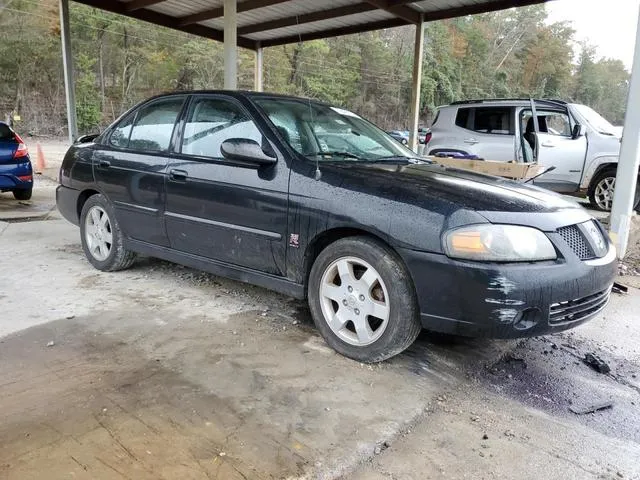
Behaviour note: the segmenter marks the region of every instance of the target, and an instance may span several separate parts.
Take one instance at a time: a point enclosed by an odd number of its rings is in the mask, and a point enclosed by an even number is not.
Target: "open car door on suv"
[[[546,173],[534,182],[535,184],[555,191],[568,193],[578,191],[580,184],[587,148],[587,140],[585,135],[573,135],[575,122],[565,108],[541,106],[533,106],[535,117],[532,108],[524,108],[519,111],[519,125],[522,143],[519,157],[525,161],[537,160],[539,164],[549,167],[553,166],[555,169]]]

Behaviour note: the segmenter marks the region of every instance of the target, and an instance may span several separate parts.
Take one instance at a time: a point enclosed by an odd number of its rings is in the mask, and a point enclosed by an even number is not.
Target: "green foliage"
[[[615,123],[623,122],[629,75],[620,61],[595,58],[593,49],[584,44],[576,64],[573,57],[574,31],[564,23],[548,24],[544,5],[538,5],[426,24],[420,107],[421,120],[426,124],[431,120],[437,106],[457,100],[474,98],[528,96],[562,98],[588,104]],[[120,113],[144,98],[167,91],[223,88],[223,49],[220,43],[94,9],[72,2],[70,6],[79,128],[82,133],[94,131],[113,121]],[[378,31],[264,49],[264,90],[316,98],[350,108],[385,128],[407,128],[411,101],[414,37],[414,26]],[[65,111],[57,0],[12,0],[8,7],[0,2],[0,29],[8,33],[0,44],[0,118],[15,108],[22,116],[24,129],[39,133],[63,134],[65,126]],[[240,49],[238,64],[239,88],[253,88],[254,52]]]
[[[100,98],[98,90],[96,86],[96,75],[93,68],[96,62],[95,58],[91,58],[85,54],[80,54],[75,58],[76,76],[75,84],[76,102],[76,112],[79,131],[90,131],[99,125],[101,118]]]

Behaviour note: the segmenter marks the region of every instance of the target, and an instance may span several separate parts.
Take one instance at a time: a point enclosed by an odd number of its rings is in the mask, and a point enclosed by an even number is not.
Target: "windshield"
[[[597,131],[602,134],[609,135],[616,135],[616,128],[608,121],[593,109],[585,105],[577,104],[572,104],[572,106],[585,121]]]
[[[398,157],[407,158],[415,157],[414,153],[374,125],[355,114],[346,110],[300,99],[259,98],[254,101],[260,106],[290,146],[304,156],[321,161],[373,161]]]

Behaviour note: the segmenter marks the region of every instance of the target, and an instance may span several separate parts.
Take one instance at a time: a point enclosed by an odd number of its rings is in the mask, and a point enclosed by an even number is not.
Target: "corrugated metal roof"
[[[429,21],[540,3],[549,0],[421,0],[417,1],[403,0],[239,0],[237,4],[238,44],[243,47],[254,49],[260,45],[269,46],[361,32],[417,23],[422,19]],[[75,0],[81,3],[219,41],[223,40],[224,17],[223,0]]]

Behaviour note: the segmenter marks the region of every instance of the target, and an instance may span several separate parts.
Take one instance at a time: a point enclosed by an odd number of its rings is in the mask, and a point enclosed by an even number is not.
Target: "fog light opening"
[[[538,322],[540,317],[541,312],[538,308],[532,307],[534,308],[528,308],[522,311],[514,323],[514,328],[518,330],[527,330],[535,326]]]

